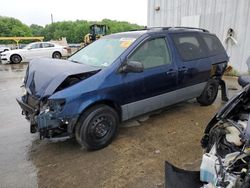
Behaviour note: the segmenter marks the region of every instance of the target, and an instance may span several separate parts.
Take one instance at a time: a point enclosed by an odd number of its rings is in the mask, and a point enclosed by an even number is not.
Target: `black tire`
[[[76,126],[75,133],[76,139],[80,145],[85,147],[89,150],[96,150],[101,149],[105,147],[110,144],[116,135],[117,134],[119,121],[118,115],[116,111],[112,108],[106,105],[98,105],[92,107],[82,114]]]
[[[61,53],[59,52],[55,52],[52,54],[52,58],[59,59],[63,58],[62,57]]]
[[[11,56],[10,59],[11,63],[16,64],[20,63],[22,60],[21,56],[17,54],[15,54]]]
[[[210,79],[207,83],[207,84],[202,93],[201,96],[198,97],[197,100],[202,106],[206,106],[210,105],[214,102],[216,98],[218,93],[218,89],[219,83],[214,79]]]

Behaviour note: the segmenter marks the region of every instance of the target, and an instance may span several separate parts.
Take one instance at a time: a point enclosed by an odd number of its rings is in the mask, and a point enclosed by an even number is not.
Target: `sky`
[[[123,21],[127,21],[133,23],[141,25],[147,25],[147,0],[69,0],[65,1],[55,0],[7,0],[2,2],[0,8],[0,15],[3,16],[13,17],[18,19],[27,25],[36,24],[44,26],[47,24],[51,23],[51,15],[52,13],[54,22],[61,21],[72,21],[77,20],[99,21],[105,18],[114,20]]]

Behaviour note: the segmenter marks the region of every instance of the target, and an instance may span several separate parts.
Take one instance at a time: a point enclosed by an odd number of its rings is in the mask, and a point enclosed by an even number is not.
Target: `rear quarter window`
[[[172,37],[175,45],[183,61],[189,61],[206,57],[208,56],[206,47],[198,36],[197,34],[189,33],[185,34],[173,34]]]
[[[45,43],[43,44],[44,48],[47,48],[54,47],[54,44],[49,43]]]
[[[212,55],[216,55],[222,53],[226,52],[225,51],[225,50],[219,39],[214,35],[202,34],[201,35],[205,43],[206,44],[209,51],[209,54]]]

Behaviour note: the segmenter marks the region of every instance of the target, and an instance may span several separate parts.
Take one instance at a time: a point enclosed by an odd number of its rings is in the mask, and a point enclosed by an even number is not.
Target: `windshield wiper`
[[[75,60],[69,60],[72,62],[76,63],[81,64],[81,63]]]

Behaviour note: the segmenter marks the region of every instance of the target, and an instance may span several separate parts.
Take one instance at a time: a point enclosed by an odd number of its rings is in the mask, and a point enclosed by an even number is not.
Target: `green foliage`
[[[0,36],[3,37],[7,37],[24,36],[32,36],[32,34],[30,28],[26,25],[24,24],[20,21],[14,18],[0,16]],[[4,41],[1,41],[1,43],[4,43]],[[5,42],[6,44],[6,41]]]
[[[68,42],[71,43],[78,43],[83,41],[83,39],[84,35],[88,33],[89,27],[89,25],[87,21],[82,21],[79,20],[75,21],[68,21],[58,22],[51,24],[45,26],[44,31],[45,40],[49,40],[53,39],[54,40],[59,39],[63,37],[66,37]]]
[[[33,36],[44,36],[44,27],[40,26],[41,25],[32,24],[30,27],[30,29],[32,33]]]
[[[45,40],[49,40],[53,39],[54,40],[59,39],[63,37],[66,37],[68,42],[71,43],[79,43],[83,42],[83,39],[85,35],[89,33],[89,27],[90,25],[95,23],[102,24],[106,24],[109,28],[108,34],[132,30],[141,29],[144,27],[135,24],[131,24],[127,22],[116,21],[105,19],[100,22],[89,22],[84,20],[68,21],[58,22],[51,24],[45,26],[44,31]]]
[[[18,20],[14,18],[0,16],[0,37],[9,36],[44,36],[46,41],[51,40],[57,40],[63,37],[67,38],[68,43],[79,43],[83,42],[84,36],[89,33],[89,26],[94,23],[105,24],[110,28],[107,34],[139,29],[142,29],[143,27],[136,24],[130,24],[129,22],[109,20],[110,19],[104,19],[100,22],[91,22],[84,20],[69,21],[55,22],[56,23],[46,25],[45,27],[33,24],[29,27]],[[0,42],[3,43],[3,41]]]
[[[107,19],[103,19],[101,23],[104,24],[105,24],[110,28],[109,33],[114,33],[127,31],[134,30],[142,29],[145,27],[141,26],[140,26],[136,24],[132,24],[128,22],[120,21],[116,21]]]

